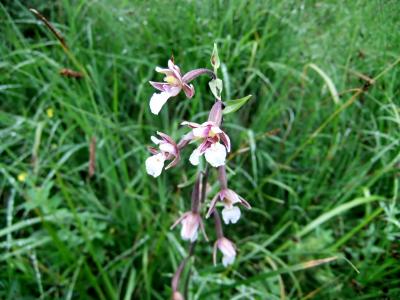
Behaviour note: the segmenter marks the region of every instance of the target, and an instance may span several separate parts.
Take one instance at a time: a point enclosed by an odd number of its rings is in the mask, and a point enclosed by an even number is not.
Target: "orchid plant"
[[[215,44],[211,59],[213,70],[202,68],[193,70],[182,75],[180,67],[176,65],[172,57],[168,62],[168,68],[156,67],[155,71],[164,75],[164,82],[149,82],[158,91],[152,95],[149,105],[152,113],[158,115],[169,99],[178,95],[182,90],[187,98],[191,99],[195,93],[195,89],[191,82],[199,76],[205,74],[211,77],[209,84],[210,89],[215,99],[208,116],[208,120],[200,124],[189,121],[184,121],[180,123],[190,129],[177,143],[165,133],[157,132],[158,137],[151,136],[151,141],[157,146],[148,148],[151,155],[145,162],[147,174],[157,178],[163,171],[176,166],[180,160],[182,150],[189,145],[198,144],[192,152],[188,161],[195,166],[199,165],[203,155],[207,162],[205,170],[198,172],[192,194],[191,210],[182,214],[171,227],[181,226],[181,236],[183,240],[190,242],[189,256],[182,261],[174,275],[172,281],[173,300],[184,299],[178,288],[181,274],[194,250],[195,243],[198,238],[198,232],[201,231],[206,241],[208,241],[202,216],[202,207],[205,203],[206,197],[206,188],[210,167],[217,169],[220,191],[211,199],[205,219],[213,215],[217,239],[214,244],[213,257],[214,264],[216,264],[217,248],[222,254],[222,263],[225,267],[234,263],[237,253],[235,244],[224,236],[221,219],[217,210],[218,201],[223,203],[222,218],[225,224],[236,224],[242,215],[238,204],[250,210],[251,205],[234,191],[228,188],[226,169],[227,154],[231,151],[231,142],[227,133],[222,130],[223,115],[235,111],[248,101],[250,96],[236,100],[222,101],[221,96],[223,85],[222,80],[218,78],[218,70],[220,66],[220,62],[216,45]],[[164,168],[165,161],[170,161],[168,165]]]

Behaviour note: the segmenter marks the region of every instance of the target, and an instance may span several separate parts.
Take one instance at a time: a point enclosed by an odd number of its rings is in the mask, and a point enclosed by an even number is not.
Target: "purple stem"
[[[218,168],[218,177],[220,184],[221,189],[227,189],[227,182],[226,169],[224,165],[219,167]]]
[[[198,212],[200,203],[204,202],[206,191],[206,186],[208,178],[209,173],[209,169],[207,165],[204,173],[200,172],[196,180],[195,186],[192,193],[192,207],[192,212]],[[193,255],[196,243],[196,242],[190,244],[188,256],[182,261],[175,273],[172,279],[172,284],[171,282],[173,292],[177,292],[181,275],[190,257]],[[202,180],[202,185],[201,194],[199,194],[200,190],[200,180]],[[195,207],[198,211],[193,211]],[[187,281],[188,283],[188,278]]]
[[[200,184],[202,177],[202,172],[200,172],[197,177],[194,188],[192,192],[192,206],[191,208],[193,213],[198,213],[200,205]]]
[[[178,290],[178,288],[181,274],[185,267],[189,259],[193,254],[196,242],[192,243],[191,242],[189,249],[189,253],[187,257],[182,261],[175,273],[172,279],[171,285],[172,287],[173,292],[179,291]]]
[[[202,184],[201,197],[201,203],[204,203],[206,195],[207,182],[209,174],[209,165],[207,164],[205,168],[205,170],[203,176]]]
[[[221,220],[218,212],[216,211],[218,210],[214,210],[213,214],[215,223],[215,228],[218,240],[224,236],[223,233]]]

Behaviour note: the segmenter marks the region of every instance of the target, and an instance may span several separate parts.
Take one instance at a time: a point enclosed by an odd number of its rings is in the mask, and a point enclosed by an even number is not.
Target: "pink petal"
[[[162,139],[170,144],[175,145],[176,145],[175,141],[169,136],[167,134],[157,131],[157,133],[161,138],[162,136]]]
[[[174,69],[175,65],[172,59],[169,59],[168,62],[168,68],[172,71]]]
[[[180,70],[180,69],[177,65],[176,66],[172,60],[169,60],[168,63],[169,70],[173,72],[174,77],[175,77],[181,82],[182,82],[182,78]]]
[[[183,89],[179,86],[175,86],[167,85],[165,87],[166,92],[171,96],[169,97],[173,97],[179,94],[179,92]]]
[[[193,122],[192,122],[185,121],[180,124],[182,125],[186,125],[191,128],[197,128],[201,126],[200,124]]]
[[[230,256],[228,257],[235,256],[236,256],[236,253],[234,245],[230,240],[224,237],[222,237],[217,241],[218,243],[217,245],[219,249],[223,254],[225,256]]]
[[[251,209],[251,205],[243,198],[240,196],[239,197],[242,205],[248,209]]]
[[[211,143],[206,139],[207,140],[203,140],[205,141],[201,144],[200,145],[198,148],[200,152],[200,154],[202,154],[213,144]]]
[[[186,83],[183,84],[183,89],[187,98],[191,99],[194,95],[195,92],[194,87],[191,83],[190,85]]]
[[[148,147],[148,151],[153,154],[154,154],[154,155],[159,153],[159,152],[156,148],[152,147]]]
[[[238,194],[232,190],[230,189],[226,189],[225,192],[225,197],[228,201],[232,203],[232,204],[240,202],[238,203],[242,202],[241,201]]]
[[[208,120],[213,122],[216,124],[214,125],[220,126],[222,121],[222,114],[223,104],[221,101],[217,101],[212,107],[210,112],[209,115]]]
[[[200,220],[200,227],[203,235],[206,241],[208,242],[208,237],[205,231],[204,223],[203,222],[201,218]]]
[[[166,91],[165,88],[166,83],[164,82],[157,82],[149,81],[149,82],[152,86],[158,90],[163,92]]]
[[[176,154],[176,155],[172,162],[168,164],[165,168],[165,170],[166,170],[175,166],[179,163],[180,159],[180,155],[178,150]]]
[[[190,132],[184,135],[178,144],[178,148],[180,148],[180,149],[184,147],[191,141],[194,139],[193,133],[190,130]]]
[[[206,218],[209,218],[212,213],[214,212],[215,208],[216,205],[219,197],[219,193],[215,195],[210,204],[210,207],[206,215]]]
[[[194,128],[192,131],[194,136],[198,138],[203,138],[208,137],[210,129],[208,126],[206,127],[201,126],[203,127]]]
[[[174,222],[174,224],[169,228],[171,229],[175,228],[182,220],[188,216],[189,213],[190,215],[190,212],[187,212],[185,213]]]
[[[155,70],[156,72],[164,74],[167,76],[173,76],[173,71],[167,68],[156,67]]]
[[[227,149],[227,152],[230,152],[231,148],[231,145],[229,137],[226,133],[222,131],[219,135],[223,144],[224,144]]]

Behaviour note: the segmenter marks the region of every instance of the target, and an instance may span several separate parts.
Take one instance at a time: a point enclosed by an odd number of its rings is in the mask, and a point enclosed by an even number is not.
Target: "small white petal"
[[[158,67],[158,65],[155,69],[156,72],[166,74],[164,75],[169,75],[173,74],[173,71],[167,68]]]
[[[201,155],[199,150],[197,149],[195,149],[190,156],[189,160],[191,164],[197,166],[199,163],[199,159]]]
[[[156,115],[158,115],[160,111],[163,106],[171,96],[170,93],[166,92],[163,92],[159,93],[154,93],[151,98],[149,103],[151,112]]]
[[[217,143],[212,144],[205,152],[205,157],[208,162],[214,167],[218,167],[223,165],[225,164],[226,154],[226,149],[222,144],[217,142]]]
[[[157,145],[161,143],[161,140],[155,137],[156,136],[151,136],[150,139],[151,139],[153,143]]]
[[[225,207],[222,211],[222,216],[225,224],[229,224],[230,223],[235,224],[240,219],[241,213],[240,209],[238,207],[234,206],[233,206],[230,208]]]
[[[175,151],[175,147],[172,144],[168,143],[163,143],[159,145],[159,148],[160,150],[165,152],[174,154],[176,150]]]
[[[182,225],[181,232],[181,238],[186,241],[191,240],[189,241],[193,242],[197,240],[198,234],[197,230],[193,232],[188,233],[188,229],[183,226]]]
[[[161,153],[154,155],[146,159],[145,166],[146,164],[146,170],[148,174],[154,177],[158,177],[161,173],[164,166],[165,158],[163,154]]]
[[[222,262],[224,267],[228,267],[226,266],[233,264],[235,259],[235,256],[223,256]]]

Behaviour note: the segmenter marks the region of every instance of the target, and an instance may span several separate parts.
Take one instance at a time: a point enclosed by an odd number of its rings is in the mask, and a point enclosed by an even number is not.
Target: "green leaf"
[[[217,79],[212,80],[209,82],[209,86],[213,94],[217,99],[221,99],[221,93],[223,88],[223,84],[222,80],[217,78]]]
[[[335,104],[339,104],[340,103],[339,94],[331,78],[320,68],[316,65],[312,63],[311,63],[307,65],[306,64],[305,70],[308,68],[310,68],[317,72],[322,78],[325,82],[327,86],[332,97],[333,101]]]
[[[247,103],[247,102],[252,96],[253,95],[249,95],[239,99],[225,101],[225,107],[223,111],[223,113],[224,115],[235,112],[236,111],[240,109],[243,105]]]

